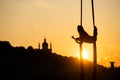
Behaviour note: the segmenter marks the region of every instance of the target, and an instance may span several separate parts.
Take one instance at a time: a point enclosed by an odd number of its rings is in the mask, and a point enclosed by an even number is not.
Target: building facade
[[[40,47],[40,42],[38,45],[38,49],[43,53],[52,53],[52,44],[51,42],[49,46],[45,37],[44,40],[42,44],[42,50]]]

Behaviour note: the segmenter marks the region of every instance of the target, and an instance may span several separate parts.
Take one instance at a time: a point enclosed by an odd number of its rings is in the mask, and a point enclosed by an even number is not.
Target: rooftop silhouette
[[[22,46],[18,47],[14,47],[7,41],[0,41],[0,73],[1,73],[0,77],[1,79],[5,79],[20,80],[18,79],[25,80],[80,80],[80,66],[79,59],[74,57],[70,57],[59,55],[56,53],[45,52],[41,51],[44,49],[40,49],[39,45],[38,48],[39,49],[35,49],[31,46],[30,46],[26,49]],[[118,68],[114,68],[114,69],[103,67],[103,66],[98,64],[97,67],[97,80],[120,80],[120,67]],[[93,63],[89,61],[85,60],[84,61],[85,80],[92,80],[92,76]],[[46,41],[44,38],[43,44],[43,46]],[[47,49],[49,50],[48,47]],[[45,44],[46,45],[46,43]]]

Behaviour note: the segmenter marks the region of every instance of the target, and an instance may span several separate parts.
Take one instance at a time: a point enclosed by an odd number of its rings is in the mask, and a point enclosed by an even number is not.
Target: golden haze
[[[27,47],[30,45],[37,49],[39,41],[41,44],[43,41],[44,36],[46,36],[48,43],[52,42],[53,46],[53,51],[59,54],[66,56],[72,56],[76,57],[76,51],[78,54],[79,50],[79,45],[74,42],[70,37],[73,35],[78,36],[78,34],[76,28],[77,26],[80,22],[80,16],[79,12],[80,6],[79,1],[81,0],[0,0],[0,40],[5,40],[10,41],[13,46],[23,46]],[[119,11],[120,5],[120,0],[95,0],[95,17],[96,25],[98,29],[97,51],[98,55],[97,54],[98,59],[98,63],[108,67],[110,66],[109,62],[112,60],[116,62],[115,64],[116,66],[120,66],[120,58],[119,60],[120,52],[120,46],[119,48],[120,43],[120,39],[119,35],[120,25],[119,20],[120,22],[120,9]],[[87,0],[84,0],[83,13],[83,24],[85,29],[88,33],[92,35],[93,31],[92,23],[91,10],[91,1]],[[92,50],[92,44],[83,44],[83,48],[87,51],[89,55],[88,60],[92,60],[93,53]]]

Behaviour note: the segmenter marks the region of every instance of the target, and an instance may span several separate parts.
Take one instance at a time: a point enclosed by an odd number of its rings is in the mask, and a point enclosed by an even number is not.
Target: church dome
[[[46,39],[45,37],[43,44],[42,43],[42,47],[44,50],[48,49],[48,42],[47,44]]]

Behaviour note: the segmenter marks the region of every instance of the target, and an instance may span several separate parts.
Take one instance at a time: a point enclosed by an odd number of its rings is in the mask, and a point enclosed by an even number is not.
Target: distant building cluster
[[[38,50],[39,50],[43,53],[52,53],[52,43],[50,43],[50,47],[48,44],[46,40],[46,38],[44,38],[44,42],[42,44],[42,50],[40,47],[40,42],[38,45]]]

